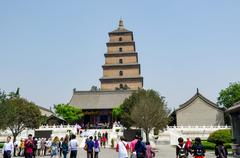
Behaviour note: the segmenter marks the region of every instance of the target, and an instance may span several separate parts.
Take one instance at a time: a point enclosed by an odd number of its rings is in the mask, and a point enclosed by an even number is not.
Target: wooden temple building
[[[76,91],[76,89],[73,90],[73,95],[69,103],[71,105],[79,107],[83,110],[84,114],[84,123],[96,124],[101,123],[112,123],[113,120],[112,115],[112,109],[122,104],[124,100],[130,96],[133,92],[139,89],[143,88],[143,78],[141,75],[141,70],[140,65],[138,62],[138,53],[136,52],[136,48],[132,31],[125,29],[122,20],[120,20],[119,25],[117,29],[113,31],[108,33],[109,37],[109,41],[106,43],[107,49],[107,53],[104,54],[105,58],[105,62],[102,67],[103,71],[103,75],[100,79],[101,84],[101,88],[99,89],[88,91]]]

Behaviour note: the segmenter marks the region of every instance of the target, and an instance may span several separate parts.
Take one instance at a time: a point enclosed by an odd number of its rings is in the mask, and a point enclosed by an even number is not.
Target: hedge
[[[214,150],[216,145],[215,143],[210,142],[206,141],[202,141],[202,144],[206,150]],[[229,143],[225,143],[224,146],[229,149],[231,149],[231,144]]]
[[[210,142],[215,143],[219,141],[221,141],[225,143],[231,143],[232,141],[232,139],[231,130],[227,129],[228,130],[218,130],[210,134],[207,141]]]
[[[3,148],[3,145],[5,144],[1,143],[0,144],[0,148]]]

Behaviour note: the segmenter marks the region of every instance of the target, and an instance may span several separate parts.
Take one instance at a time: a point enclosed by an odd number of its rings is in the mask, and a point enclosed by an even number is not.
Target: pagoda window
[[[119,41],[122,41],[122,37],[119,37]]]
[[[123,71],[119,71],[119,76],[123,76]]]
[[[119,59],[119,63],[122,64],[123,63],[123,59]]]
[[[122,83],[121,85],[120,83],[119,88],[122,89],[124,88]]]
[[[124,51],[123,50],[120,46],[119,51],[120,52]]]

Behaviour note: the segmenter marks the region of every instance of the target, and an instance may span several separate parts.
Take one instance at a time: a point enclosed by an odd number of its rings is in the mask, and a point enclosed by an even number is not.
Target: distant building
[[[177,125],[180,126],[206,126],[211,126],[224,125],[224,110],[221,108],[216,104],[209,100],[199,93],[197,89],[197,93],[191,98],[183,104],[179,106],[179,107],[176,111]]]
[[[79,107],[83,110],[84,114],[84,124],[89,123],[93,124],[100,123],[105,123],[112,122],[112,109],[122,104],[124,100],[130,96],[130,95],[134,92],[129,90],[125,91],[119,91],[121,90],[117,91],[74,91],[71,99],[69,104],[72,105]]]
[[[69,103],[71,105],[79,107],[83,110],[84,116],[84,123],[96,124],[101,123],[110,123],[113,121],[112,116],[112,109],[122,104],[124,100],[130,96],[133,92],[139,89],[143,88],[143,78],[141,74],[140,64],[138,62],[138,53],[136,52],[136,48],[133,36],[133,32],[128,30],[124,28],[122,20],[119,20],[119,25],[117,29],[109,33],[109,41],[110,42],[106,43],[107,47],[107,53],[104,54],[105,58],[105,62],[103,66],[103,76],[100,78],[101,86],[100,90],[93,86],[91,91],[79,91],[73,90],[73,95]]]
[[[48,117],[54,114],[52,110],[51,112],[51,110],[41,106],[38,106],[38,107],[40,111],[42,116],[44,116]]]
[[[226,111],[229,113],[230,113],[232,125],[232,129],[233,133],[234,143],[240,145],[240,102],[239,102],[235,104]],[[239,148],[239,155],[240,153],[240,146]]]

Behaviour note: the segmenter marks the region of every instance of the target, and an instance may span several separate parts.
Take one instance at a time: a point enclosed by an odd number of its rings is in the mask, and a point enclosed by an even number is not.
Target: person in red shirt
[[[32,137],[31,133],[30,135],[29,133],[28,138],[25,142],[24,144],[25,148],[25,153],[24,151],[25,154],[25,158],[32,158],[33,154],[34,143]]]
[[[189,152],[192,146],[191,139],[189,138],[187,138],[186,144],[186,148],[187,148]]]

